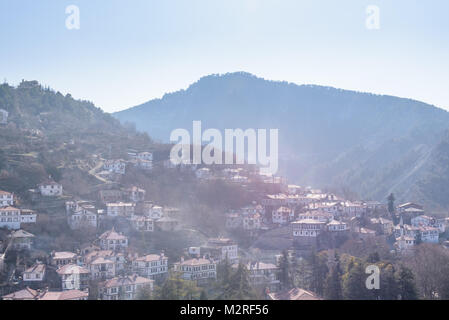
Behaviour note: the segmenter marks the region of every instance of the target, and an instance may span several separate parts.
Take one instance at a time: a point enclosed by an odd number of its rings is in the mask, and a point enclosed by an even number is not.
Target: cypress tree
[[[408,268],[402,265],[401,266],[397,276],[398,290],[399,297],[403,300],[418,300],[418,294],[416,286],[415,279],[413,272]]]
[[[280,259],[279,264],[278,266],[280,271],[279,276],[282,289],[288,289],[292,287],[292,281],[291,268],[289,255],[287,250],[284,250]]]
[[[342,272],[340,266],[340,261],[337,255],[335,264],[332,268],[327,277],[325,282],[324,295],[325,299],[330,300],[340,300],[343,298],[342,287],[342,278],[341,280]]]

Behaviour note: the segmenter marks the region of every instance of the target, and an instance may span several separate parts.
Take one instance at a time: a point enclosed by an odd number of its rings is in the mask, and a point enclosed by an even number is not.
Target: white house
[[[378,227],[380,230],[382,234],[389,235],[393,232],[394,226],[393,222],[391,220],[380,217],[381,218],[374,218],[370,219],[371,224]]]
[[[87,228],[97,228],[98,224],[98,212],[96,208],[88,202],[82,201],[72,202],[74,201],[66,202],[66,206],[67,216],[69,227],[73,230]]]
[[[154,220],[158,220],[162,218],[164,215],[163,207],[155,205],[150,208],[148,213],[147,216],[152,219]]]
[[[344,211],[341,203],[337,201],[338,202],[326,202],[320,201],[322,202],[313,202],[308,205],[308,209],[311,210],[316,210],[329,213],[333,215],[335,217],[340,215]]]
[[[130,220],[131,224],[134,229],[138,231],[149,232],[153,232],[154,230],[154,220],[148,217],[142,216],[133,216]]]
[[[348,216],[352,217],[357,216],[355,217],[360,217],[367,212],[367,208],[368,209],[366,204],[362,202],[356,202],[346,201],[343,205],[342,209],[344,213]]]
[[[125,270],[126,266],[127,260],[124,254],[120,252],[116,252],[111,250],[94,250],[84,255],[82,259],[82,264],[90,271],[92,280],[99,279],[104,279],[111,278],[117,275],[117,273]]]
[[[116,277],[99,284],[99,298],[102,300],[132,300],[136,299],[138,294],[142,289],[147,288],[151,291],[153,290],[154,280],[135,275],[130,276]]]
[[[280,281],[278,276],[279,272],[279,269],[277,265],[271,263],[257,262],[251,262],[246,265],[249,275],[249,280],[252,286],[256,287],[260,287],[267,288],[271,291],[275,291],[279,289],[280,285]],[[236,267],[236,265],[233,266]]]
[[[94,256],[91,261],[88,262],[87,265],[92,280],[103,279],[107,279],[116,276],[117,272],[117,265],[114,259],[109,256]]]
[[[21,225],[21,214],[20,209],[8,206],[9,207],[4,207],[0,208],[0,228],[6,228],[14,230],[16,230],[20,229]]]
[[[22,224],[32,224],[36,223],[37,219],[37,214],[34,210],[26,209],[21,209],[20,216],[21,225]]]
[[[300,237],[315,238],[323,231],[326,224],[326,223],[321,221],[310,219],[301,219],[303,220],[298,220],[291,223],[292,229],[293,237]]]
[[[198,179],[209,179],[211,175],[211,172],[209,168],[201,168],[197,170],[196,170],[195,174]]]
[[[152,170],[153,166],[153,162],[149,160],[137,159],[133,161],[135,162],[134,163],[135,167],[145,170]]]
[[[269,206],[276,207],[283,206],[287,205],[287,196],[284,194],[273,194],[269,195],[265,195],[261,202],[263,206]]]
[[[13,248],[20,250],[26,249],[27,250],[31,250],[33,242],[33,240],[35,236],[32,234],[26,231],[22,230],[16,230],[18,231],[13,231],[10,236],[12,242]]]
[[[196,281],[200,284],[206,282],[210,279],[216,279],[216,265],[215,261],[211,259],[201,258],[196,258],[185,260],[181,257],[181,261],[174,264],[174,270],[181,273],[181,277],[186,280]]]
[[[259,230],[261,227],[261,222],[262,218],[260,213],[256,212],[254,213],[248,213],[243,215],[243,229],[248,231],[255,230]]]
[[[412,225],[416,227],[423,226],[428,226],[433,227],[439,229],[440,234],[441,233],[445,232],[446,227],[445,224],[444,219],[436,219],[436,218],[424,215],[419,215],[421,216],[413,217],[411,220]]]
[[[225,225],[227,229],[237,229],[242,227],[243,222],[243,218],[241,214],[238,212],[232,211],[226,213],[226,220]]]
[[[411,220],[411,224],[416,227],[423,226],[433,226],[435,222],[435,219],[432,217],[425,215],[419,215],[421,216],[413,217]]]
[[[153,154],[150,152],[146,152],[147,151],[143,152],[128,152],[129,157],[132,159],[137,159],[142,160],[153,161]]]
[[[168,273],[168,258],[162,253],[160,254],[151,254],[140,257],[135,258],[132,262],[132,271],[137,274],[143,277],[154,279],[162,277]]]
[[[223,261],[227,258],[231,264],[238,263],[238,245],[232,239],[224,238],[211,238],[207,240],[207,244],[201,247],[201,255],[206,255],[219,261]]]
[[[415,238],[410,236],[403,235],[397,238],[396,239],[395,246],[399,252],[404,253],[410,252],[411,249],[415,246],[416,242]]]
[[[301,193],[302,189],[302,187],[298,185],[290,184],[288,186],[287,184],[286,190],[289,195],[295,195]]]
[[[47,181],[49,182],[40,183],[38,187],[40,192],[42,196],[61,196],[63,192],[63,188],[62,185],[57,183],[53,181]]]
[[[46,272],[46,265],[40,262],[36,262],[34,265],[29,268],[26,269],[23,273],[23,281],[30,282],[41,282],[44,280]]]
[[[107,210],[107,216],[110,217],[131,217],[134,215],[135,211],[136,203],[131,203],[119,202],[117,203],[108,203],[106,204]]]
[[[61,267],[68,264],[77,264],[78,260],[78,255],[72,252],[61,251],[63,252],[52,252],[51,255],[51,264],[57,267]]]
[[[128,237],[122,234],[117,232],[113,229],[103,233],[99,238],[100,242],[100,246],[102,250],[117,250],[126,249],[128,246]]]
[[[299,214],[297,220],[314,220],[322,222],[326,222],[326,223],[331,221],[334,219],[334,215],[331,213],[319,210],[314,210],[316,211],[309,211],[302,213]]]
[[[419,229],[420,234],[422,243],[423,242],[430,243],[438,243],[439,241],[439,229],[433,227],[425,226],[420,226]]]
[[[145,200],[146,191],[143,189],[134,186],[126,190],[126,192],[130,201],[135,202],[140,202]]]
[[[348,228],[346,223],[341,221],[333,220],[327,224],[327,228],[329,232],[343,232],[348,231]]]
[[[104,163],[103,168],[111,173],[121,174],[125,174],[126,168],[126,162],[123,160],[120,159],[116,160],[106,160]]]
[[[272,222],[275,224],[286,224],[294,219],[294,212],[291,208],[283,206],[282,206],[277,209],[272,211]]]
[[[68,217],[68,221],[69,227],[73,230],[87,228],[85,227],[97,228],[98,224],[98,217],[97,213],[89,210],[80,210],[75,212]]]
[[[57,274],[61,277],[62,285],[62,290],[83,290],[89,287],[89,283],[90,275],[89,270],[81,266],[74,264],[67,264],[57,269]]]
[[[5,110],[4,109],[0,109],[0,124],[7,124],[8,118],[9,113]]]
[[[15,205],[14,204],[14,194],[6,191],[0,190],[0,207],[11,206]]]

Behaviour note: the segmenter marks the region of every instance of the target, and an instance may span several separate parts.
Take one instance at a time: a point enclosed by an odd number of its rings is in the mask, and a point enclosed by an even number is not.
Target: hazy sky
[[[387,0],[383,1],[345,0],[219,0],[77,0],[0,0],[0,79],[16,85],[21,79],[36,80],[64,93],[70,92],[75,98],[87,99],[109,112],[133,106],[187,86],[206,74],[246,71],[267,79],[284,80],[301,84],[319,84],[354,90],[388,94],[417,99],[449,110],[449,0]],[[74,4],[80,8],[80,30],[66,29],[66,6]],[[380,30],[370,30],[365,26],[367,5],[377,5],[380,10]]]

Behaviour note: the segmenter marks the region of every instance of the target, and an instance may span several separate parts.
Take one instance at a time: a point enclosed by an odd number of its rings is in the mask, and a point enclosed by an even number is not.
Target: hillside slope
[[[122,123],[131,122],[139,129],[147,132],[155,139],[167,142],[173,129],[184,128],[191,130],[193,120],[201,120],[203,129],[210,128],[224,129],[229,128],[279,128],[281,173],[301,184],[352,190],[364,198],[384,200],[388,192],[396,192],[399,200],[419,197],[411,191],[421,175],[421,168],[425,166],[449,125],[449,115],[446,111],[424,103],[408,99],[343,90],[327,87],[268,81],[246,73],[240,72],[222,75],[213,75],[202,78],[187,89],[165,95],[162,99],[152,100],[144,104],[114,114]],[[436,208],[444,204],[430,195],[425,197],[424,202]]]
[[[35,81],[24,81],[17,87],[13,87],[7,84],[0,85],[0,108],[9,112],[8,124],[0,126],[0,188],[15,192],[26,197],[26,190],[32,188],[49,177],[58,181],[63,181],[64,188],[77,194],[89,191],[85,187],[101,183],[88,173],[93,168],[101,157],[124,158],[129,148],[146,149],[153,147],[153,143],[146,134],[138,133],[134,130],[126,128],[110,115],[105,113],[90,102],[74,100],[70,95],[64,96],[60,93],[41,86]]]

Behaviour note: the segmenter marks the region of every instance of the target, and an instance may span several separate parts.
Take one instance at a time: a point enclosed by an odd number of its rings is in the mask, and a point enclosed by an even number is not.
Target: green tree
[[[284,289],[288,289],[292,287],[293,281],[290,258],[287,250],[283,250],[281,257],[278,264],[279,270],[279,279],[281,284],[281,288]]]
[[[381,268],[380,279],[380,286],[379,290],[373,290],[374,295],[379,298],[383,300],[397,300],[399,292],[397,280],[395,274],[395,269],[393,265],[389,263],[389,264],[385,265]]]
[[[151,286],[147,285],[148,286],[143,286],[138,292],[136,298],[136,300],[151,300],[153,297],[153,292]]]
[[[229,284],[232,273],[232,267],[230,263],[227,254],[225,258],[225,259],[217,265],[217,275],[218,281],[221,285],[225,285]]]
[[[395,208],[394,201],[395,203],[395,198],[393,193],[392,193],[388,196],[387,201],[388,199],[388,210],[390,214],[392,220],[395,225],[398,223],[397,220],[397,218],[395,212]]]
[[[380,257],[378,252],[376,251],[372,253],[368,256],[367,261],[369,263],[375,263],[380,261]]]
[[[156,287],[154,294],[154,298],[157,300],[195,300],[199,298],[200,293],[200,289],[197,287],[196,282],[182,279],[179,273],[174,272],[169,275],[169,277],[164,283],[161,287]]]
[[[303,258],[299,258],[298,261],[294,275],[294,286],[306,289],[311,290],[312,275],[313,271],[310,264],[308,260]]]
[[[249,280],[249,275],[248,271],[246,267],[243,263],[239,263],[236,271],[231,275],[229,285],[224,288],[223,293],[219,297],[219,299],[232,300],[243,300],[256,299],[257,295],[251,286]]]
[[[400,269],[397,275],[398,293],[402,300],[418,300],[418,295],[416,286],[415,279],[413,272],[408,268],[402,265],[401,265]]]
[[[345,299],[352,300],[364,300],[371,299],[372,295],[368,291],[366,287],[366,274],[365,274],[362,262],[356,262],[354,261],[351,268],[348,271],[343,277],[343,295]]]
[[[208,297],[205,290],[203,290],[202,289],[201,294],[199,299],[203,301],[209,300],[208,299]]]
[[[327,300],[340,300],[343,298],[342,285],[342,273],[339,258],[337,254],[335,263],[332,267],[329,273],[326,278],[324,290],[324,298]]]
[[[312,268],[311,282],[310,289],[320,296],[323,296],[324,292],[324,288],[325,280],[329,271],[327,264],[326,265],[327,259],[327,254],[323,253],[322,254],[312,253],[310,260],[311,270]]]

